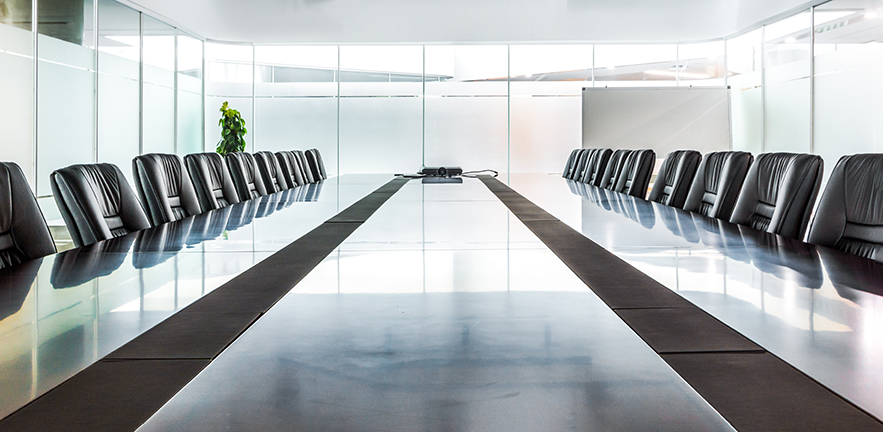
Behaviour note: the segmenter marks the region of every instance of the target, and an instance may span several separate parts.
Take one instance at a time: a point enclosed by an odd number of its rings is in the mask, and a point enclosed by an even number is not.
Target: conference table
[[[89,422],[90,414],[57,409],[71,401],[88,405],[90,385],[126,364],[167,364],[188,370],[176,384],[158,391],[147,380],[126,391],[164,394],[148,411],[135,406],[111,419],[97,408],[96,430],[396,430],[735,430],[729,421],[674,369],[668,356],[603,297],[598,295],[550,237],[535,230],[529,221],[558,219],[630,266],[722,322],[768,352],[869,414],[883,419],[881,352],[877,338],[883,325],[875,309],[882,291],[879,264],[545,174],[512,174],[501,178],[513,192],[484,178],[452,183],[394,180],[390,175],[345,175],[52,256],[0,272],[0,413],[0,429],[22,430],[61,411],[60,420]],[[177,320],[206,333],[174,333],[181,344],[157,348],[157,338]],[[197,350],[202,335],[229,324],[231,331],[211,350]],[[520,194],[551,215],[538,218],[503,199]],[[92,403],[98,408],[119,402],[107,396]],[[112,383],[132,386],[128,376]],[[303,273],[285,280],[288,272]]]

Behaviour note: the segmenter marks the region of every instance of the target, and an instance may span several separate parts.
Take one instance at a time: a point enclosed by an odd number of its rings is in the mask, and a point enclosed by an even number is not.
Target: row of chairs
[[[106,163],[74,165],[56,170],[50,176],[50,182],[57,204],[74,243],[78,247],[159,225],[269,194],[320,182],[327,177],[321,154],[315,149],[304,151],[233,153],[223,157],[216,153],[188,154],[184,158],[171,154],[146,154],[134,158],[132,166],[137,197],[118,166]],[[0,269],[57,252],[55,245],[35,198],[20,167],[12,162],[0,163],[0,227]]]
[[[841,156],[818,203],[811,227],[809,221],[822,180],[823,160],[818,155],[785,153],[763,153],[754,158],[750,153],[734,151],[709,153],[704,157],[694,150],[678,150],[667,155],[660,168],[648,200],[767,232],[808,242],[883,262],[883,154],[861,154]],[[613,167],[613,174],[605,173],[597,183],[593,182],[595,173],[610,170],[611,165],[617,163],[616,153],[608,149],[577,149],[571,153],[562,176],[644,199],[647,186],[642,190],[626,190],[604,183],[606,177],[621,177],[620,167]],[[650,168],[641,166],[646,171],[637,176],[649,175]],[[604,168],[605,153],[609,161]]]

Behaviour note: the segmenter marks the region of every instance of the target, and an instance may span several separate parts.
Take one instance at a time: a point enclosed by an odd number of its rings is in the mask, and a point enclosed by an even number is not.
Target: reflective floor
[[[0,419],[73,375],[298,238],[389,180],[391,175],[362,175],[328,179],[324,182],[272,195],[138,233],[50,256],[16,268],[0,270]]]
[[[555,175],[513,174],[511,184],[513,188],[563,221],[781,358],[878,418],[883,418],[883,299],[883,264],[779,237],[565,180]]]
[[[477,430],[585,430],[658,431],[728,430],[732,428],[504,207],[481,182],[468,178],[461,184],[407,184],[278,303],[143,426],[142,431],[190,430]]]

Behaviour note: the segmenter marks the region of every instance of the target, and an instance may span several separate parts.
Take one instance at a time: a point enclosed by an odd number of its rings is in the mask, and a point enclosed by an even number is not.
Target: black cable
[[[493,177],[498,177],[499,173],[495,170],[489,169],[485,169],[481,170],[469,171],[461,173],[461,176],[466,177],[472,178],[476,178],[478,174],[485,173],[493,173]]]

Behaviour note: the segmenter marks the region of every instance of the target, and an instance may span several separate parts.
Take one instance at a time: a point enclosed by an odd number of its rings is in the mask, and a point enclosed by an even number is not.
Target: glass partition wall
[[[5,3],[0,14],[0,91],[5,102],[0,110],[7,122],[4,146],[0,146],[0,158],[18,162],[38,196],[38,201],[50,225],[62,225],[49,183],[51,171],[73,164],[101,162],[116,163],[131,181],[131,159],[146,152],[188,153],[203,150],[203,126],[202,41],[179,32],[176,28],[113,0],[71,0],[63,2],[14,1]],[[36,20],[32,16],[32,3],[37,5]]]
[[[5,102],[0,110],[7,120],[6,138],[11,145],[0,146],[0,158],[20,162],[49,220],[59,222],[47,177],[54,169],[76,163],[112,162],[129,175],[131,159],[140,153],[213,151],[220,137],[218,108],[225,101],[244,115],[249,132],[246,136],[247,151],[319,148],[331,175],[355,172],[414,172],[422,165],[459,165],[468,170],[489,168],[504,172],[558,172],[569,150],[580,145],[582,87],[649,87],[730,86],[732,148],[756,153],[772,151],[813,152],[824,156],[828,173],[842,154],[881,151],[878,124],[882,124],[877,82],[883,58],[883,0],[856,3],[848,0],[834,0],[722,40],[695,43],[615,44],[304,45],[265,45],[210,43],[113,0],[72,0],[63,5],[46,1],[33,17],[31,2],[10,2],[0,17],[0,88]]]

